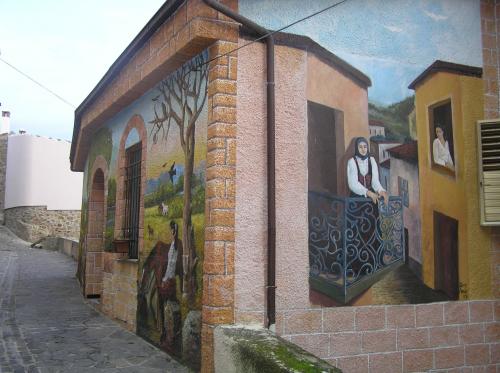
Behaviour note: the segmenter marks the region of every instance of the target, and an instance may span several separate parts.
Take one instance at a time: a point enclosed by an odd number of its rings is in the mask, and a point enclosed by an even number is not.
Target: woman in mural
[[[448,141],[444,139],[444,132],[441,126],[438,124],[435,128],[436,137],[433,143],[433,159],[436,164],[446,167],[454,171],[454,166],[452,158],[450,153]]]
[[[349,159],[347,166],[348,185],[351,192],[351,197],[365,197],[370,198],[375,205],[382,197],[386,203],[388,199],[387,193],[380,183],[379,178],[378,166],[374,158],[369,155],[368,141],[363,137],[358,137],[355,142],[355,154],[353,158]]]
[[[373,204],[360,201],[349,201],[346,206],[348,219],[346,235],[350,237],[352,242],[358,243],[346,246],[346,280],[352,283],[372,272],[380,259],[375,257],[373,253],[378,251],[381,239],[381,234],[378,203],[382,200],[387,204],[389,196],[380,183],[377,162],[369,153],[368,142],[364,137],[358,137],[355,141],[355,155],[347,162],[347,171],[348,183],[351,197],[365,197],[370,199]]]

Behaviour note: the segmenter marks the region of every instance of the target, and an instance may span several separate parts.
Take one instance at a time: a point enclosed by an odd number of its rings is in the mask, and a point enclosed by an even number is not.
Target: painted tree
[[[207,95],[207,81],[208,69],[205,54],[201,54],[182,66],[159,84],[158,90],[160,94],[154,98],[154,119],[149,122],[153,124],[151,135],[155,144],[161,135],[166,141],[169,135],[170,125],[175,124],[179,131],[179,140],[184,157],[183,192],[182,236],[183,248],[183,267],[184,271],[182,292],[192,300],[195,292],[195,268],[198,260],[194,240],[194,232],[191,220],[192,206],[192,183],[194,167],[195,137],[196,123],[203,109]]]

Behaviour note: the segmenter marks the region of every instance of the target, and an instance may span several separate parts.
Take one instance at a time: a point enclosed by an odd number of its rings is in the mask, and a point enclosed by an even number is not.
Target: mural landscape
[[[104,238],[104,251],[114,252],[114,241],[120,234],[115,227],[117,188],[118,149],[126,124],[133,115],[140,115],[146,125],[147,139],[146,180],[144,194],[144,225],[143,248],[139,251],[137,315],[137,332],[146,339],[187,362],[195,368],[199,366],[200,355],[202,272],[204,236],[206,131],[207,116],[206,93],[207,72],[206,55],[201,54],[167,77],[133,104],[115,117],[97,133],[91,147],[86,165],[82,206],[81,241],[78,277],[81,283],[85,282],[85,259],[88,218],[87,208],[90,187],[89,174],[98,156],[103,156],[109,166],[107,183],[106,216]],[[132,128],[125,142],[125,150],[141,141],[136,130]]]

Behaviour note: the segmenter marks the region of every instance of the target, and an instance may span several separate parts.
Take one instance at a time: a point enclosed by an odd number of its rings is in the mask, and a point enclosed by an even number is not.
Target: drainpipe
[[[267,281],[266,288],[267,294],[266,327],[271,327],[275,322],[275,303],[276,285],[275,281],[276,265],[276,217],[275,194],[275,89],[274,66],[274,41],[272,35],[266,36],[267,72],[267,179],[267,187],[268,197],[267,201],[268,213],[268,236],[267,240],[268,248],[267,271]],[[209,6],[248,28],[253,31],[260,37],[269,34],[268,30],[245,17],[235,12],[231,9],[215,0],[202,0]]]

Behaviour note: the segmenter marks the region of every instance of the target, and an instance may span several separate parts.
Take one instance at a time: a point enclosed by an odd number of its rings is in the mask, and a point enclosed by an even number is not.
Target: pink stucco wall
[[[283,315],[290,311],[311,308],[309,296],[309,279],[307,200],[308,185],[307,166],[307,99],[343,111],[345,148],[353,136],[368,136],[368,112],[367,91],[328,64],[303,50],[277,45],[275,58],[276,88],[276,205],[277,217],[276,226],[277,244],[276,293],[277,325],[278,334],[282,327]],[[266,154],[265,52],[263,44],[255,44],[239,50],[238,79],[238,100],[237,169],[235,285],[235,321],[241,323],[264,324],[265,298],[267,229]]]
[[[308,78],[307,81],[307,99],[342,111],[344,112],[344,135],[346,150],[352,137],[363,136],[369,138],[368,115],[368,95],[367,90],[362,88],[350,78],[328,64],[318,58],[314,55],[310,54],[307,63]]]
[[[239,50],[238,77],[237,118],[237,162],[236,179],[235,240],[235,323],[251,323],[264,324],[266,246],[267,240],[266,142],[265,69],[265,58],[263,52],[263,46],[259,44],[254,44]],[[240,40],[240,45],[245,42]]]
[[[404,207],[404,226],[408,229],[409,239],[408,245],[410,257],[420,264],[422,264],[421,237],[420,212],[420,207],[419,203],[420,199],[419,188],[418,169],[417,165],[413,165],[409,163],[396,158],[392,158],[391,163],[390,178],[391,190],[393,195],[398,195],[398,176],[400,176],[408,181],[409,197],[409,208]]]
[[[333,69],[300,50],[283,47],[276,47],[276,142],[277,268],[276,333],[347,372],[425,371],[476,366],[485,369],[494,368],[499,361],[498,326],[500,302],[490,301],[452,302],[412,305],[354,307],[320,307],[309,300],[307,226],[307,99],[344,111],[344,118],[346,146],[352,136],[368,135],[367,93],[358,87],[360,92],[348,90],[354,87]],[[265,58],[263,45],[255,44],[239,50],[238,69],[236,206],[235,305],[235,323],[264,325],[265,300],[267,221],[266,198],[266,153]],[[329,82],[336,77],[339,82]]]
[[[235,286],[235,322],[264,324],[267,245],[266,137],[265,90],[265,56],[263,46],[256,44],[240,50],[238,69],[238,101],[237,168]],[[277,256],[277,309],[308,306],[308,291],[303,286],[308,284],[307,219],[307,105],[306,96],[307,56],[304,51],[278,46],[276,50],[276,160]]]

